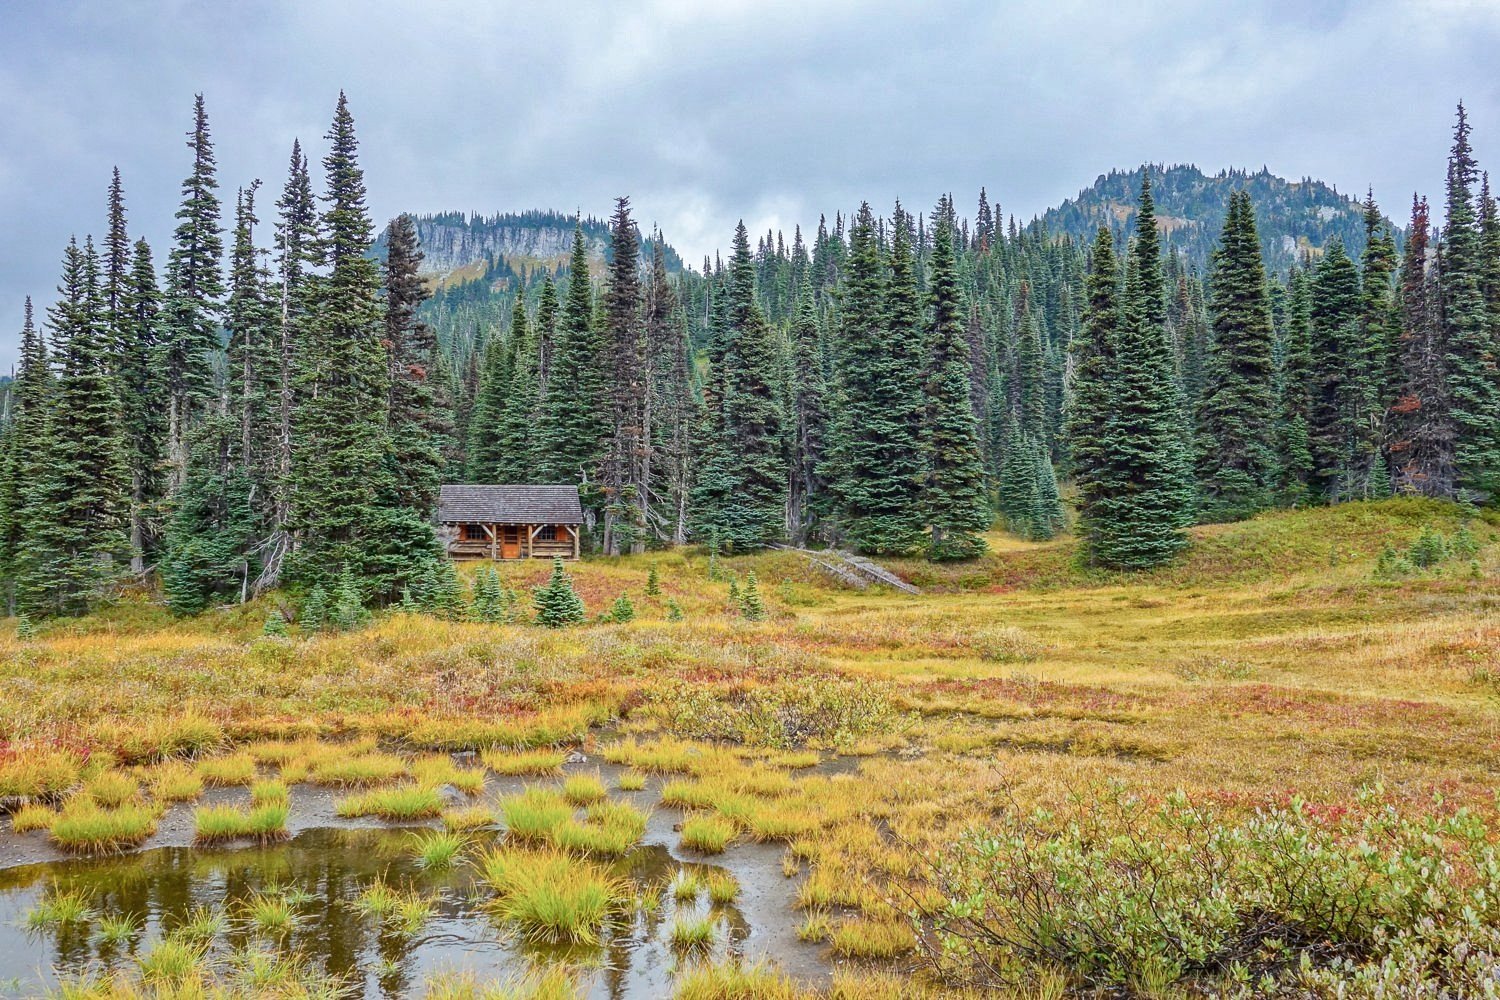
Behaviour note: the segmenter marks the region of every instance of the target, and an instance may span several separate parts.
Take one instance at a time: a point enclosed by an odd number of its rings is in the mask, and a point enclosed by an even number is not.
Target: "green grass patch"
[[[264,844],[284,839],[288,836],[286,824],[289,813],[289,803],[283,799],[253,806],[248,810],[233,806],[215,806],[201,807],[195,811],[195,843],[204,845],[222,843],[239,839],[252,839]]]
[[[407,774],[407,764],[398,756],[381,753],[369,753],[356,755],[328,755],[320,757],[312,763],[308,777],[315,784],[341,788],[364,787],[391,782]]]
[[[243,752],[222,757],[205,759],[199,763],[198,770],[203,782],[210,787],[230,787],[247,786],[255,780],[257,773],[257,766],[254,756]]]
[[[409,820],[433,818],[442,815],[444,803],[437,789],[412,785],[393,788],[368,790],[345,798],[336,803],[335,812],[342,817],[372,816],[390,820]]]
[[[81,802],[68,804],[50,825],[50,837],[59,848],[74,853],[96,854],[117,852],[140,845],[157,831],[157,815],[154,809],[140,804],[125,805],[115,809],[102,809],[91,802]]]
[[[503,847],[483,855],[479,865],[483,880],[495,891],[494,912],[503,919],[518,926],[529,939],[544,941],[590,944],[598,943],[600,931],[608,916],[629,899],[625,884],[599,867],[564,851]]]
[[[509,751],[491,749],[483,752],[481,758],[483,765],[498,774],[509,776],[546,776],[560,774],[567,755],[562,751],[553,750]]]
[[[682,824],[680,839],[684,848],[708,854],[721,854],[738,833],[738,828],[734,823],[719,815],[699,813],[689,816]]]
[[[460,834],[452,831],[436,831],[428,833],[420,833],[413,836],[413,850],[419,867],[432,871],[442,871],[451,868],[467,844],[466,838]]]
[[[597,773],[590,775],[586,774],[569,776],[564,782],[562,792],[564,798],[571,804],[577,806],[585,806],[606,798],[607,791],[599,775]]]
[[[499,812],[509,836],[521,841],[538,842],[550,839],[555,829],[573,818],[573,809],[558,792],[532,787],[519,794],[507,797],[499,803]]]

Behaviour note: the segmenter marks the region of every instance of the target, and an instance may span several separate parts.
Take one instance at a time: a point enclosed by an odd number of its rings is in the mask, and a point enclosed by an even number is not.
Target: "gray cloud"
[[[554,208],[604,214],[613,195],[630,193],[643,224],[658,223],[690,262],[724,244],[740,216],[754,231],[803,224],[866,199],[924,208],[949,189],[968,205],[980,185],[1022,219],[1075,193],[1101,172],[1150,160],[1269,168],[1288,177],[1316,176],[1357,192],[1369,184],[1398,218],[1413,189],[1438,194],[1453,102],[1461,96],[1471,107],[1480,159],[1500,147],[1500,82],[1491,69],[1500,36],[1500,6],[1489,0],[1375,0],[1349,3],[1030,0],[953,0],[923,4],[846,0],[638,0],[634,3],[257,1],[231,3],[12,0],[0,13],[0,366],[12,363],[23,295],[50,302],[61,249],[69,235],[101,231],[108,171],[118,163],[125,179],[132,228],[164,256],[187,154],[183,144],[194,91],[206,93],[226,197],[257,176],[278,191],[294,136],[318,154],[338,89],[348,90],[360,132],[372,210],[381,221],[402,210]]]

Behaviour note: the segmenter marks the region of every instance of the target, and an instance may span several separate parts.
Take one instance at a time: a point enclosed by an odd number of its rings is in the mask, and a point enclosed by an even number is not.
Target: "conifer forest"
[[[1493,101],[1444,99],[1412,160],[1432,167],[1417,194],[1234,167],[1118,162],[1046,211],[1013,212],[1006,175],[974,190],[895,191],[883,168],[925,172],[968,143],[1056,167],[1055,150],[954,127],[946,104],[912,137],[908,107],[863,70],[792,114],[768,64],[764,115],[695,77],[744,136],[828,120],[842,145],[785,154],[832,158],[869,191],[812,209],[754,188],[728,218],[691,182],[665,216],[661,184],[596,200],[598,177],[640,178],[640,134],[670,163],[729,162],[670,101],[617,103],[583,154],[563,123],[591,82],[644,72],[619,44],[586,73],[554,44],[545,122],[522,100],[494,120],[468,121],[430,98],[450,63],[391,64],[427,117],[401,120],[388,89],[331,88],[318,134],[294,134],[286,104],[228,99],[255,127],[219,115],[213,86],[181,101],[166,178],[138,169],[145,140],[88,142],[56,111],[43,154],[88,164],[87,190],[21,181],[29,156],[0,153],[0,215],[31,198],[86,205],[90,225],[45,250],[56,283],[16,293],[14,372],[0,383],[0,999],[917,1000],[1369,1000],[1497,997],[1500,973],[1500,208],[1485,165]],[[1140,148],[1226,94],[1173,82],[1172,106],[1127,107],[1129,127],[1048,122],[1059,146]],[[555,139],[563,204],[526,204],[494,182]],[[861,160],[862,101],[893,115],[889,159]],[[6,264],[46,226],[0,232],[0,301],[33,272]],[[274,177],[240,176],[249,136],[275,131]],[[661,10],[646,20],[744,26],[744,10]],[[997,97],[1023,136],[1056,94]],[[1091,86],[1061,48],[1060,85],[1071,102]],[[1317,127],[1339,156],[1356,106]],[[1325,96],[1307,92],[1308,109],[1274,105],[1291,135]],[[406,206],[413,162],[432,199]],[[819,76],[802,55],[787,92]],[[445,27],[444,53],[474,41]]]

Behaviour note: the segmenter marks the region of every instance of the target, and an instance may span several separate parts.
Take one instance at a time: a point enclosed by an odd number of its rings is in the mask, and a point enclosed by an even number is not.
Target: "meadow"
[[[720,931],[693,910],[666,931],[679,950],[678,997],[1087,996],[1418,996],[1482,988],[1485,955],[1500,954],[1500,864],[1493,855],[1500,676],[1500,521],[1436,502],[1396,500],[1266,515],[1244,523],[1194,528],[1194,547],[1174,566],[1137,577],[1114,576],[1080,567],[1072,538],[1034,545],[994,532],[989,555],[970,563],[886,562],[923,593],[847,590],[790,550],[727,558],[692,549],[584,561],[568,568],[591,615],[629,595],[635,618],[557,630],[389,612],[356,632],[263,636],[272,609],[295,615],[283,596],[179,621],[139,594],[87,619],[42,623],[32,639],[0,627],[0,799],[12,818],[0,841],[45,842],[61,856],[147,847],[168,808],[195,809],[200,843],[275,843],[304,788],[336,795],[338,815],[446,826],[423,851],[434,865],[477,871],[497,919],[517,935],[590,942],[643,892],[613,868],[642,841],[647,819],[631,795],[673,818],[674,849],[706,861],[749,845],[774,845],[786,884],[785,922],[839,971],[811,982],[705,948]],[[226,995],[337,995],[281,952],[274,991],[193,949],[167,979],[127,960],[112,979],[72,984],[70,997],[160,995],[164,980]],[[461,976],[434,979],[411,994],[436,997],[573,996],[578,970],[545,963],[500,986]],[[544,584],[550,565],[502,564],[502,582],[523,593]],[[768,617],[750,621],[732,598],[754,573]],[[533,786],[489,804],[482,793],[504,779]],[[207,791],[229,789],[244,802],[195,805]],[[610,769],[564,770],[574,749]],[[397,891],[370,906],[422,909]],[[439,789],[475,798],[461,809]]]

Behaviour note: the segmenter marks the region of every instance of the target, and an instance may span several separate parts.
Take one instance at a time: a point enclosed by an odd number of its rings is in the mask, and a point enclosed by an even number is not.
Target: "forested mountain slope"
[[[1210,176],[1194,165],[1153,165],[1128,171],[1113,170],[1098,177],[1089,188],[1040,216],[1039,223],[1052,235],[1068,235],[1079,241],[1090,241],[1100,225],[1111,226],[1117,246],[1134,233],[1136,202],[1145,171],[1149,169],[1157,210],[1157,219],[1167,245],[1183,252],[1200,271],[1205,273],[1225,219],[1230,194],[1241,189],[1249,193],[1256,210],[1258,230],[1267,268],[1271,273],[1284,273],[1306,252],[1318,257],[1333,238],[1341,239],[1352,256],[1358,257],[1364,249],[1365,233],[1361,201],[1324,182],[1308,178],[1292,181],[1273,175],[1264,166],[1257,173],[1230,169]]]

